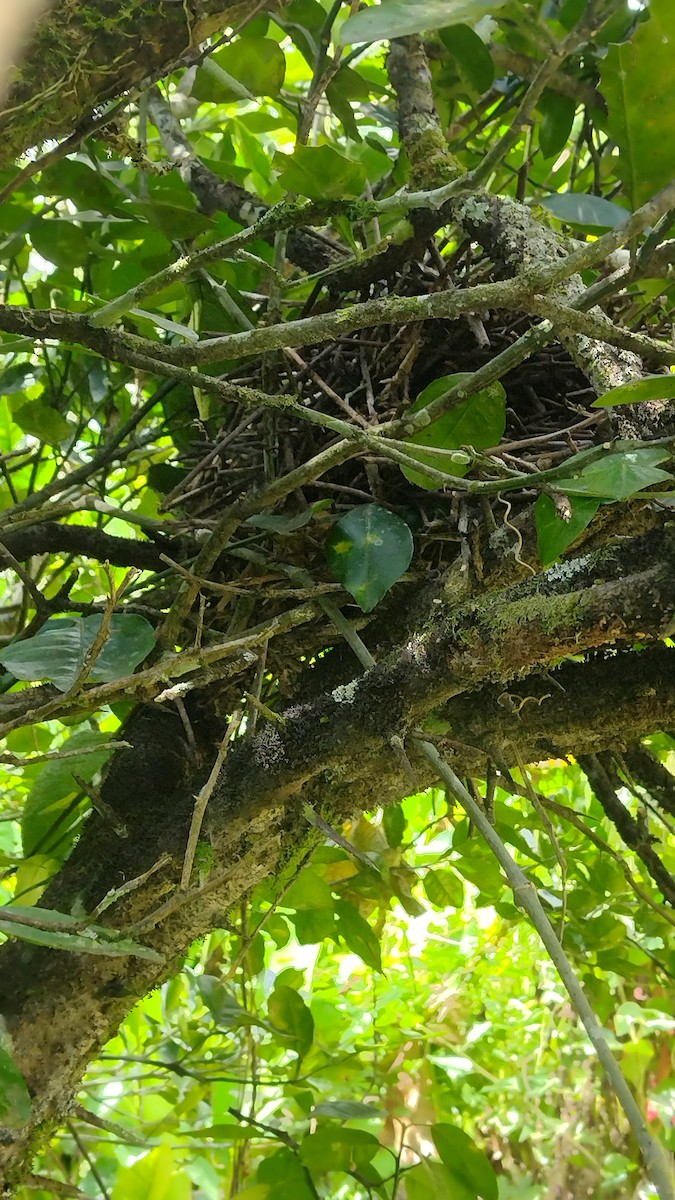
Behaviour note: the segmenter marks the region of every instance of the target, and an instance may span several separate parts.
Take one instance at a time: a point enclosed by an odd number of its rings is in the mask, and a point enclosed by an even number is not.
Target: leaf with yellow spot
[[[402,519],[381,506],[372,504],[352,509],[339,520],[329,534],[326,543],[326,556],[333,575],[353,597],[364,612],[370,612],[406,570],[412,558],[413,540],[409,527]]]

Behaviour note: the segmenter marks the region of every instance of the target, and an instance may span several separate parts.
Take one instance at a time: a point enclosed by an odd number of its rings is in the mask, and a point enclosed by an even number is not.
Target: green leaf
[[[132,940],[116,937],[110,928],[90,924],[84,932],[72,933],[56,929],[37,927],[1,917],[4,908],[0,907],[0,932],[23,941],[57,950],[111,957],[133,956],[158,964],[164,963],[164,957],[156,951]],[[23,909],[23,911],[44,921],[47,926],[53,923],[76,923],[76,918],[69,918],[67,914],[32,907]],[[10,912],[21,914],[20,906],[10,905]]]
[[[446,450],[458,450],[463,446],[472,446],[476,449],[484,449],[498,444],[503,435],[506,421],[506,395],[502,383],[496,382],[469,397],[406,441],[406,447],[426,446]],[[415,414],[468,377],[468,373],[458,373],[436,379],[423,390],[409,411]],[[458,463],[436,455],[420,453],[411,449],[407,451],[421,462],[459,477],[464,476],[471,467],[471,459],[464,454]],[[409,481],[427,490],[438,490],[442,485],[423,473],[403,467],[402,472]]]
[[[609,454],[605,458],[590,464],[578,475],[556,481],[556,489],[568,494],[573,493],[613,500],[624,500],[648,487],[661,482],[673,482],[669,473],[660,469],[658,465],[670,458],[669,450],[648,447],[618,454]]]
[[[172,1148],[167,1144],[162,1144],[128,1166],[119,1168],[110,1200],[189,1200],[193,1193],[192,1185],[189,1176],[176,1165]]]
[[[475,1200],[475,1192],[470,1191],[458,1184],[456,1180],[452,1179],[442,1163],[431,1160],[424,1160],[405,1173],[405,1183],[407,1200]]]
[[[591,522],[600,504],[600,499],[581,495],[569,497],[571,512],[570,520],[566,520],[558,514],[554,501],[549,495],[541,494],[535,504],[538,550],[541,563],[545,567],[557,560]]]
[[[40,182],[41,189],[44,195],[65,198],[74,203],[80,210],[96,210],[104,215],[116,211],[121,199],[120,194],[107,180],[101,172],[96,171],[84,162],[71,158],[66,158],[41,173]]]
[[[335,907],[336,914],[338,919],[336,932],[344,941],[350,950],[363,960],[365,964],[378,972],[382,972],[380,945],[376,934],[354,906],[345,901],[337,901]]]
[[[406,819],[401,804],[392,804],[384,807],[382,811],[382,824],[389,846],[393,848],[400,846],[405,832],[406,824]]]
[[[86,796],[73,811],[72,804],[82,787],[74,781],[73,772],[89,784],[112,755],[112,750],[95,750],[99,744],[110,741],[110,734],[88,729],[80,729],[64,742],[61,749],[68,752],[81,749],[89,752],[50,761],[42,767],[26,799],[21,820],[22,845],[25,856],[33,855],[38,848],[63,861],[76,838],[80,815],[90,805]]]
[[[348,197],[359,197],[363,191],[366,180],[365,166],[347,158],[329,145],[311,146],[297,145],[292,155],[277,153],[273,163],[279,174],[279,182],[288,191],[300,194],[314,200],[333,200]]]
[[[444,1123],[432,1125],[432,1136],[440,1157],[446,1169],[459,1185],[465,1187],[482,1200],[498,1200],[498,1186],[497,1177],[484,1152],[478,1149],[469,1137],[460,1129]]]
[[[491,88],[495,77],[494,63],[487,47],[483,41],[469,25],[459,23],[439,30],[440,39],[455,59],[461,75],[478,96],[482,95]]]
[[[344,44],[365,43],[405,36],[461,23],[474,24],[501,7],[507,0],[413,0],[384,0],[380,4],[364,8],[348,18],[341,30],[340,41]]]
[[[607,130],[619,148],[618,173],[632,208],[642,205],[675,176],[675,140],[672,135],[675,118],[675,8],[671,0],[651,0],[647,10],[649,18],[639,24],[630,41],[610,46],[601,69],[601,89],[608,107]]]
[[[29,434],[48,445],[58,445],[73,437],[73,428],[66,419],[57,410],[40,400],[36,399],[23,404],[13,411],[13,419],[23,432]]]
[[[314,1037],[314,1022],[311,1012],[297,991],[290,987],[284,985],[276,987],[269,998],[268,1007],[269,1022],[278,1030],[294,1041],[299,1061],[306,1055],[312,1044]]]
[[[437,870],[428,870],[424,877],[424,891],[431,904],[440,909],[444,909],[448,907],[458,908],[462,906],[464,898],[464,889],[462,881],[456,873],[449,869],[439,869]]]
[[[576,109],[576,102],[571,98],[552,91],[545,91],[537,105],[542,117],[539,127],[539,147],[545,158],[554,157],[565,147],[571,131]]]
[[[76,681],[100,627],[102,616],[96,614],[82,618],[50,618],[34,637],[12,644],[0,653],[0,662],[19,679],[32,681],[50,679],[63,691],[67,691]],[[111,682],[130,674],[147,656],[155,645],[155,632],[151,624],[141,615],[120,613],[112,615],[109,636],[93,666],[89,680]]]
[[[665,375],[647,376],[639,380],[616,387],[598,397],[590,406],[598,408],[640,403],[647,401],[675,399],[675,373],[669,373]]]
[[[354,598],[364,612],[370,612],[406,570],[412,558],[414,546],[411,532],[407,524],[399,517],[378,505],[371,504],[356,508],[345,514],[332,528],[326,540],[325,550],[328,563],[334,576]]]
[[[18,1128],[29,1119],[31,1112],[31,1102],[27,1087],[23,1076],[6,1049],[0,1046],[0,1123],[11,1128]]]
[[[380,1149],[380,1143],[374,1135],[364,1130],[327,1126],[320,1129],[304,1138],[300,1147],[300,1159],[312,1174],[323,1174],[333,1171],[349,1172],[354,1169],[361,1170],[369,1164]]]
[[[568,192],[553,195],[545,198],[541,203],[552,215],[568,224],[585,227],[618,228],[625,222],[630,214],[619,205],[596,195]]]
[[[315,1105],[312,1110],[312,1117],[324,1116],[341,1120],[379,1118],[385,1115],[383,1110],[373,1104],[356,1101],[344,1100],[340,1101],[327,1101]]]
[[[283,86],[286,68],[285,56],[279,44],[270,38],[241,38],[222,48],[204,61],[197,72],[191,93],[197,100],[218,103],[228,103],[238,99],[260,96],[277,96]]]
[[[209,975],[201,975],[196,978],[197,989],[204,1003],[209,1010],[215,1022],[221,1027],[227,1029],[234,1029],[261,1025],[260,1020],[241,1006],[229,992],[226,985],[218,977]]]
[[[133,211],[145,217],[149,225],[158,230],[169,240],[187,240],[213,228],[213,219],[190,208],[161,201],[152,201],[135,201]]]
[[[85,264],[90,256],[88,239],[83,228],[72,220],[45,216],[37,216],[30,226],[30,239],[34,248],[42,257],[58,266],[70,269]]]
[[[318,908],[297,910],[291,918],[299,945],[315,944],[323,941],[334,933],[335,917],[332,908]]]
[[[6,397],[13,394],[21,394],[37,382],[43,376],[43,368],[36,364],[25,362],[16,362],[0,371],[0,394]]]
[[[331,889],[327,883],[311,868],[305,868],[300,873],[283,898],[283,907],[291,909],[333,909],[333,899]]]

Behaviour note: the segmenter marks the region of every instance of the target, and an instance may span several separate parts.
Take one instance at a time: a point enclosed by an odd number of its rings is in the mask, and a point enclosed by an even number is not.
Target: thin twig
[[[196,798],[187,844],[181,877],[180,886],[184,893],[189,887],[196,852],[202,825],[207,806],[216,784],[231,741],[238,729],[242,718],[242,713],[237,708],[232,715],[225,734],[221,742],[214,764],[207,780]]]

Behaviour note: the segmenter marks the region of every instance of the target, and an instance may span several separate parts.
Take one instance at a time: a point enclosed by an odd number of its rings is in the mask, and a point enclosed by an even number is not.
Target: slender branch
[[[515,901],[529,916],[565,986],[573,1006],[583,1025],[611,1086],[625,1113],[642,1153],[650,1177],[657,1189],[661,1200],[675,1200],[675,1186],[670,1166],[660,1145],[653,1137],[613,1054],[603,1031],[567,956],[564,952],[533,886],[511,856],[505,845],[476,802],[432,744],[420,739],[417,743],[421,752],[484,838],[503,870],[513,891]]]

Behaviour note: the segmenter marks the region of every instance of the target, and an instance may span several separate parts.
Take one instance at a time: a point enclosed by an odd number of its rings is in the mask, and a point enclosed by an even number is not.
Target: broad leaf
[[[347,19],[341,31],[340,39],[343,44],[364,43],[400,37],[461,23],[474,24],[501,7],[507,0],[417,0],[413,3],[408,0],[383,0],[382,4],[365,7]]]
[[[19,407],[14,408],[13,419],[22,431],[34,437],[48,445],[56,446],[73,437],[73,428],[63,415],[42,400],[36,399],[23,404]]]
[[[471,457],[460,452],[460,447],[468,445],[480,450],[497,445],[503,436],[506,420],[506,396],[502,383],[496,382],[464,400],[450,411],[431,423],[405,443],[407,450],[422,463],[462,478],[471,467]],[[459,373],[438,378],[426,387],[410,409],[411,414],[419,411],[468,377],[467,373]],[[442,485],[424,473],[402,467],[403,474],[411,483],[428,490],[438,490]],[[449,457],[424,453],[411,449],[424,446],[445,450],[458,450],[458,462]]]
[[[471,1190],[473,1194],[483,1200],[498,1200],[498,1186],[497,1177],[484,1152],[478,1149],[469,1137],[460,1129],[448,1124],[437,1124],[432,1126],[432,1136],[440,1157],[446,1169],[459,1185]]]
[[[607,129],[619,148],[618,172],[632,207],[637,208],[671,180],[675,173],[675,140],[672,135],[675,118],[675,8],[671,0],[651,0],[648,8],[649,18],[639,24],[630,41],[610,46],[602,66],[601,89],[607,102],[608,114]]]
[[[317,1104],[312,1110],[312,1116],[316,1117],[321,1116],[335,1118],[340,1120],[378,1118],[384,1115],[383,1110],[373,1104],[356,1101],[343,1100],[339,1101],[328,1101]]]
[[[390,847],[395,848],[401,845],[406,827],[406,817],[400,804],[393,804],[385,806],[382,812],[382,826],[388,843]]]
[[[325,908],[332,909],[333,905],[333,899],[330,887],[320,875],[310,868],[304,868],[283,897],[283,907],[296,910]]]
[[[449,869],[427,870],[424,879],[424,890],[431,904],[440,909],[444,909],[448,907],[458,908],[462,905],[464,897],[464,887],[462,881],[456,873]]]
[[[630,214],[621,206],[598,196],[579,193],[567,192],[549,196],[542,200],[542,204],[552,215],[568,224],[585,227],[618,228],[625,222]]]
[[[378,505],[370,504],[351,510],[334,525],[327,538],[325,548],[327,560],[334,576],[354,598],[364,612],[370,612],[406,570],[411,561],[414,547],[412,535],[407,524],[399,517]]]
[[[300,1159],[313,1174],[324,1174],[331,1171],[349,1172],[355,1168],[360,1170],[368,1166],[380,1149],[379,1140],[372,1134],[363,1130],[333,1126],[326,1126],[305,1137],[300,1148]]]
[[[657,483],[672,482],[672,476],[657,465],[670,459],[669,451],[659,447],[648,448],[608,455],[584,468],[579,475],[556,481],[556,488],[562,492],[578,494],[616,501],[623,500]]]
[[[11,905],[8,911],[20,916],[22,911],[43,921],[47,927],[43,928],[33,925],[23,924],[19,921],[2,918],[4,909],[0,906],[0,932],[30,943],[54,949],[110,957],[121,957],[134,956],[156,964],[164,963],[163,955],[130,939],[115,936],[112,929],[91,924],[82,932],[70,932],[49,927],[55,924],[76,924],[76,918],[51,910],[42,910],[36,907],[23,908]]]
[[[330,200],[360,196],[365,186],[366,174],[364,166],[347,158],[329,145],[311,146],[297,145],[292,155],[277,154],[273,163],[279,173],[279,182],[287,191],[296,193],[314,200]]]
[[[292,1040],[300,1061],[311,1047],[314,1036],[314,1023],[311,1012],[297,991],[290,987],[282,985],[275,988],[270,997],[268,1004],[268,1014],[270,1023],[278,1030]]]
[[[576,102],[569,97],[563,96],[556,92],[546,90],[537,105],[543,117],[539,126],[539,147],[545,158],[556,156],[565,147],[572,128],[576,109]]]
[[[113,751],[95,749],[99,744],[111,742],[109,734],[89,729],[80,729],[64,742],[61,748],[65,753],[82,749],[82,753],[50,761],[42,767],[26,799],[21,820],[21,831],[24,855],[33,855],[37,849],[63,860],[74,841],[82,811],[90,805],[86,796],[73,810],[73,802],[82,789],[74,778],[75,773],[88,784],[108,760]]]
[[[197,72],[191,93],[197,100],[218,103],[225,103],[248,97],[278,95],[284,81],[286,62],[284,54],[278,43],[268,38],[239,38],[236,42],[223,47],[205,60]]]
[[[639,380],[619,386],[601,395],[593,402],[592,407],[611,407],[620,405],[641,403],[646,401],[675,399],[675,373],[669,373],[665,375],[647,376]]]
[[[194,1193],[189,1175],[177,1165],[172,1148],[167,1144],[162,1144],[128,1166],[121,1167],[117,1175],[115,1185],[111,1194],[111,1200],[189,1200]]]
[[[495,72],[493,60],[485,43],[469,25],[458,23],[440,30],[439,36],[456,61],[460,73],[474,93],[481,95],[488,91],[494,82]]]
[[[209,1010],[215,1022],[222,1028],[231,1029],[261,1025],[260,1020],[253,1014],[244,1009],[232,995],[223,981],[216,976],[208,975],[201,975],[196,978],[196,985],[203,1002]]]
[[[100,628],[102,618],[99,614],[80,618],[50,618],[34,637],[12,644],[0,653],[0,662],[19,679],[32,681],[50,679],[63,691],[67,691],[77,680],[89,651]],[[111,682],[130,674],[147,656],[155,644],[155,632],[151,624],[139,614],[113,614],[110,623],[109,636],[95,662],[89,680]]]
[[[13,1128],[19,1127],[27,1121],[31,1113],[31,1101],[25,1081],[21,1073],[6,1049],[0,1045],[0,1124]]]
[[[380,944],[377,936],[371,927],[354,906],[344,901],[338,901],[334,907],[338,918],[337,927],[337,933],[345,942],[351,951],[358,955],[366,965],[379,972],[382,972]]]
[[[549,495],[541,494],[535,504],[538,550],[541,563],[545,567],[557,560],[560,556],[576,539],[591,522],[600,504],[600,500],[593,497],[579,495],[569,496],[570,514],[569,521],[559,515],[553,499]]]

